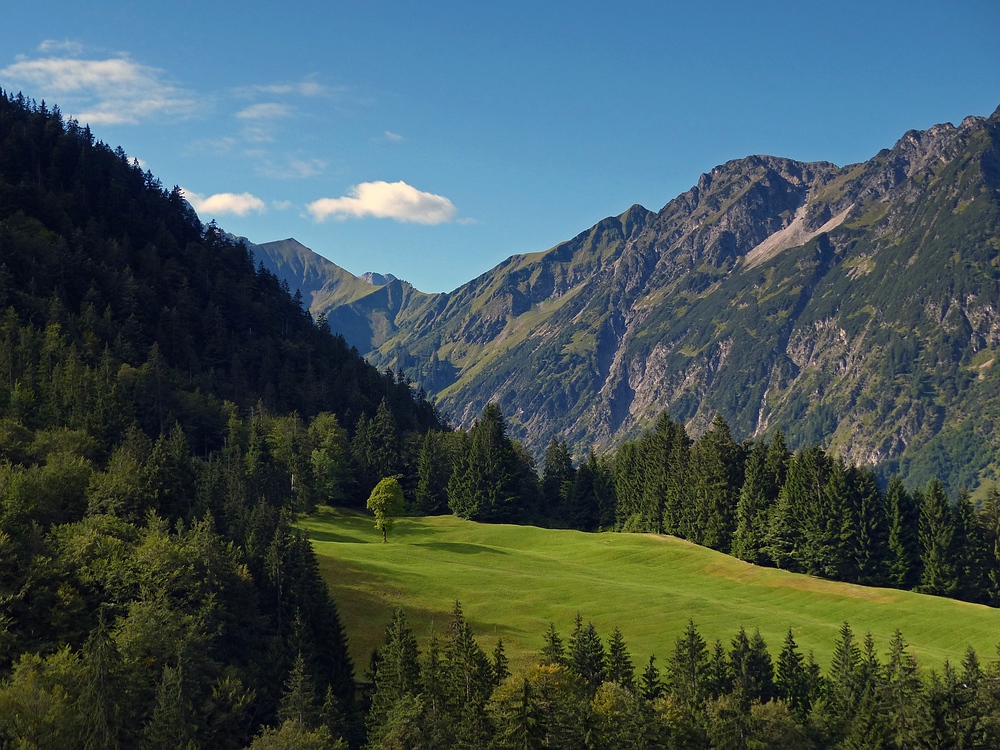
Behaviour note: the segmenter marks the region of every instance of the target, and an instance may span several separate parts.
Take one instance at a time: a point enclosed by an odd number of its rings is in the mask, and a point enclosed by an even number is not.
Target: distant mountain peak
[[[383,286],[399,279],[392,274],[383,274],[375,272],[366,272],[357,277],[375,286]]]

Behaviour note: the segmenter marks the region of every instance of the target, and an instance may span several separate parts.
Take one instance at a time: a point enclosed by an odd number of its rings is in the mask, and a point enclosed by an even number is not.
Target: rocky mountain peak
[[[360,275],[359,278],[374,286],[383,286],[392,282],[398,280],[393,274],[383,274],[375,272],[367,272]]]

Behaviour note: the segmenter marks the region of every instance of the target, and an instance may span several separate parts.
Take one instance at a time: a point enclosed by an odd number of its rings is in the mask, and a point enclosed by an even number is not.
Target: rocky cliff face
[[[990,472],[997,446],[993,425],[1000,413],[1000,367],[992,367],[1000,345],[1000,110],[992,116],[910,133],[866,163],[844,167],[759,156],[729,162],[702,176],[697,185],[654,214],[638,205],[543,253],[514,257],[447,296],[398,293],[381,307],[365,297],[343,307],[370,320],[381,309],[386,321],[368,356],[377,364],[405,368],[439,397],[439,404],[460,424],[468,424],[491,399],[500,402],[516,436],[540,453],[553,435],[569,440],[577,451],[607,448],[642,429],[664,408],[698,434],[719,411],[744,438],[780,427],[795,445],[822,441],[848,459],[901,469],[918,483],[934,472],[950,477],[953,486],[975,483]]]

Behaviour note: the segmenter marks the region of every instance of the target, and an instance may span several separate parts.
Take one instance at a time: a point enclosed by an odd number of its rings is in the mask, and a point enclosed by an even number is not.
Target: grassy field
[[[727,644],[740,626],[760,629],[775,659],[790,626],[801,649],[813,651],[825,671],[841,626],[847,620],[859,638],[869,630],[875,637],[879,653],[884,654],[893,631],[899,628],[923,667],[939,667],[946,658],[958,664],[969,644],[985,659],[993,659],[1000,636],[1000,610],[913,593],[836,583],[756,566],[671,537],[610,533],[596,534],[518,526],[477,524],[449,516],[400,519],[384,545],[369,516],[328,510],[302,520],[299,525],[307,530],[348,632],[356,668],[363,673],[372,648],[380,643],[392,608],[403,607],[420,641],[445,628],[455,599],[459,600],[483,647],[490,651],[499,635],[503,637],[513,666],[525,666],[542,647],[542,636],[551,620],[566,640],[577,611],[606,638],[618,624],[638,665],[655,653],[661,665],[690,617],[708,641],[720,638]]]

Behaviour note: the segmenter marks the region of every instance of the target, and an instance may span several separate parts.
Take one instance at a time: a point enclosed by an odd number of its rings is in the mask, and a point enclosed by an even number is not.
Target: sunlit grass
[[[859,639],[870,630],[882,655],[894,630],[899,627],[923,667],[938,669],[946,658],[958,664],[970,644],[983,659],[993,658],[1000,635],[1000,610],[914,593],[837,583],[752,565],[672,537],[611,533],[595,534],[522,526],[477,524],[449,516],[400,519],[384,545],[371,517],[349,512],[328,510],[302,520],[300,526],[308,531],[346,627],[358,672],[366,669],[371,649],[381,642],[391,609],[402,606],[422,644],[432,632],[443,633],[455,600],[459,600],[483,647],[490,650],[501,635],[513,664],[523,665],[536,656],[550,620],[566,639],[577,611],[606,637],[619,625],[638,664],[655,653],[661,665],[690,617],[709,642],[720,637],[727,645],[740,626],[760,629],[775,659],[790,626],[802,651],[812,650],[825,670],[841,625],[848,620]]]

